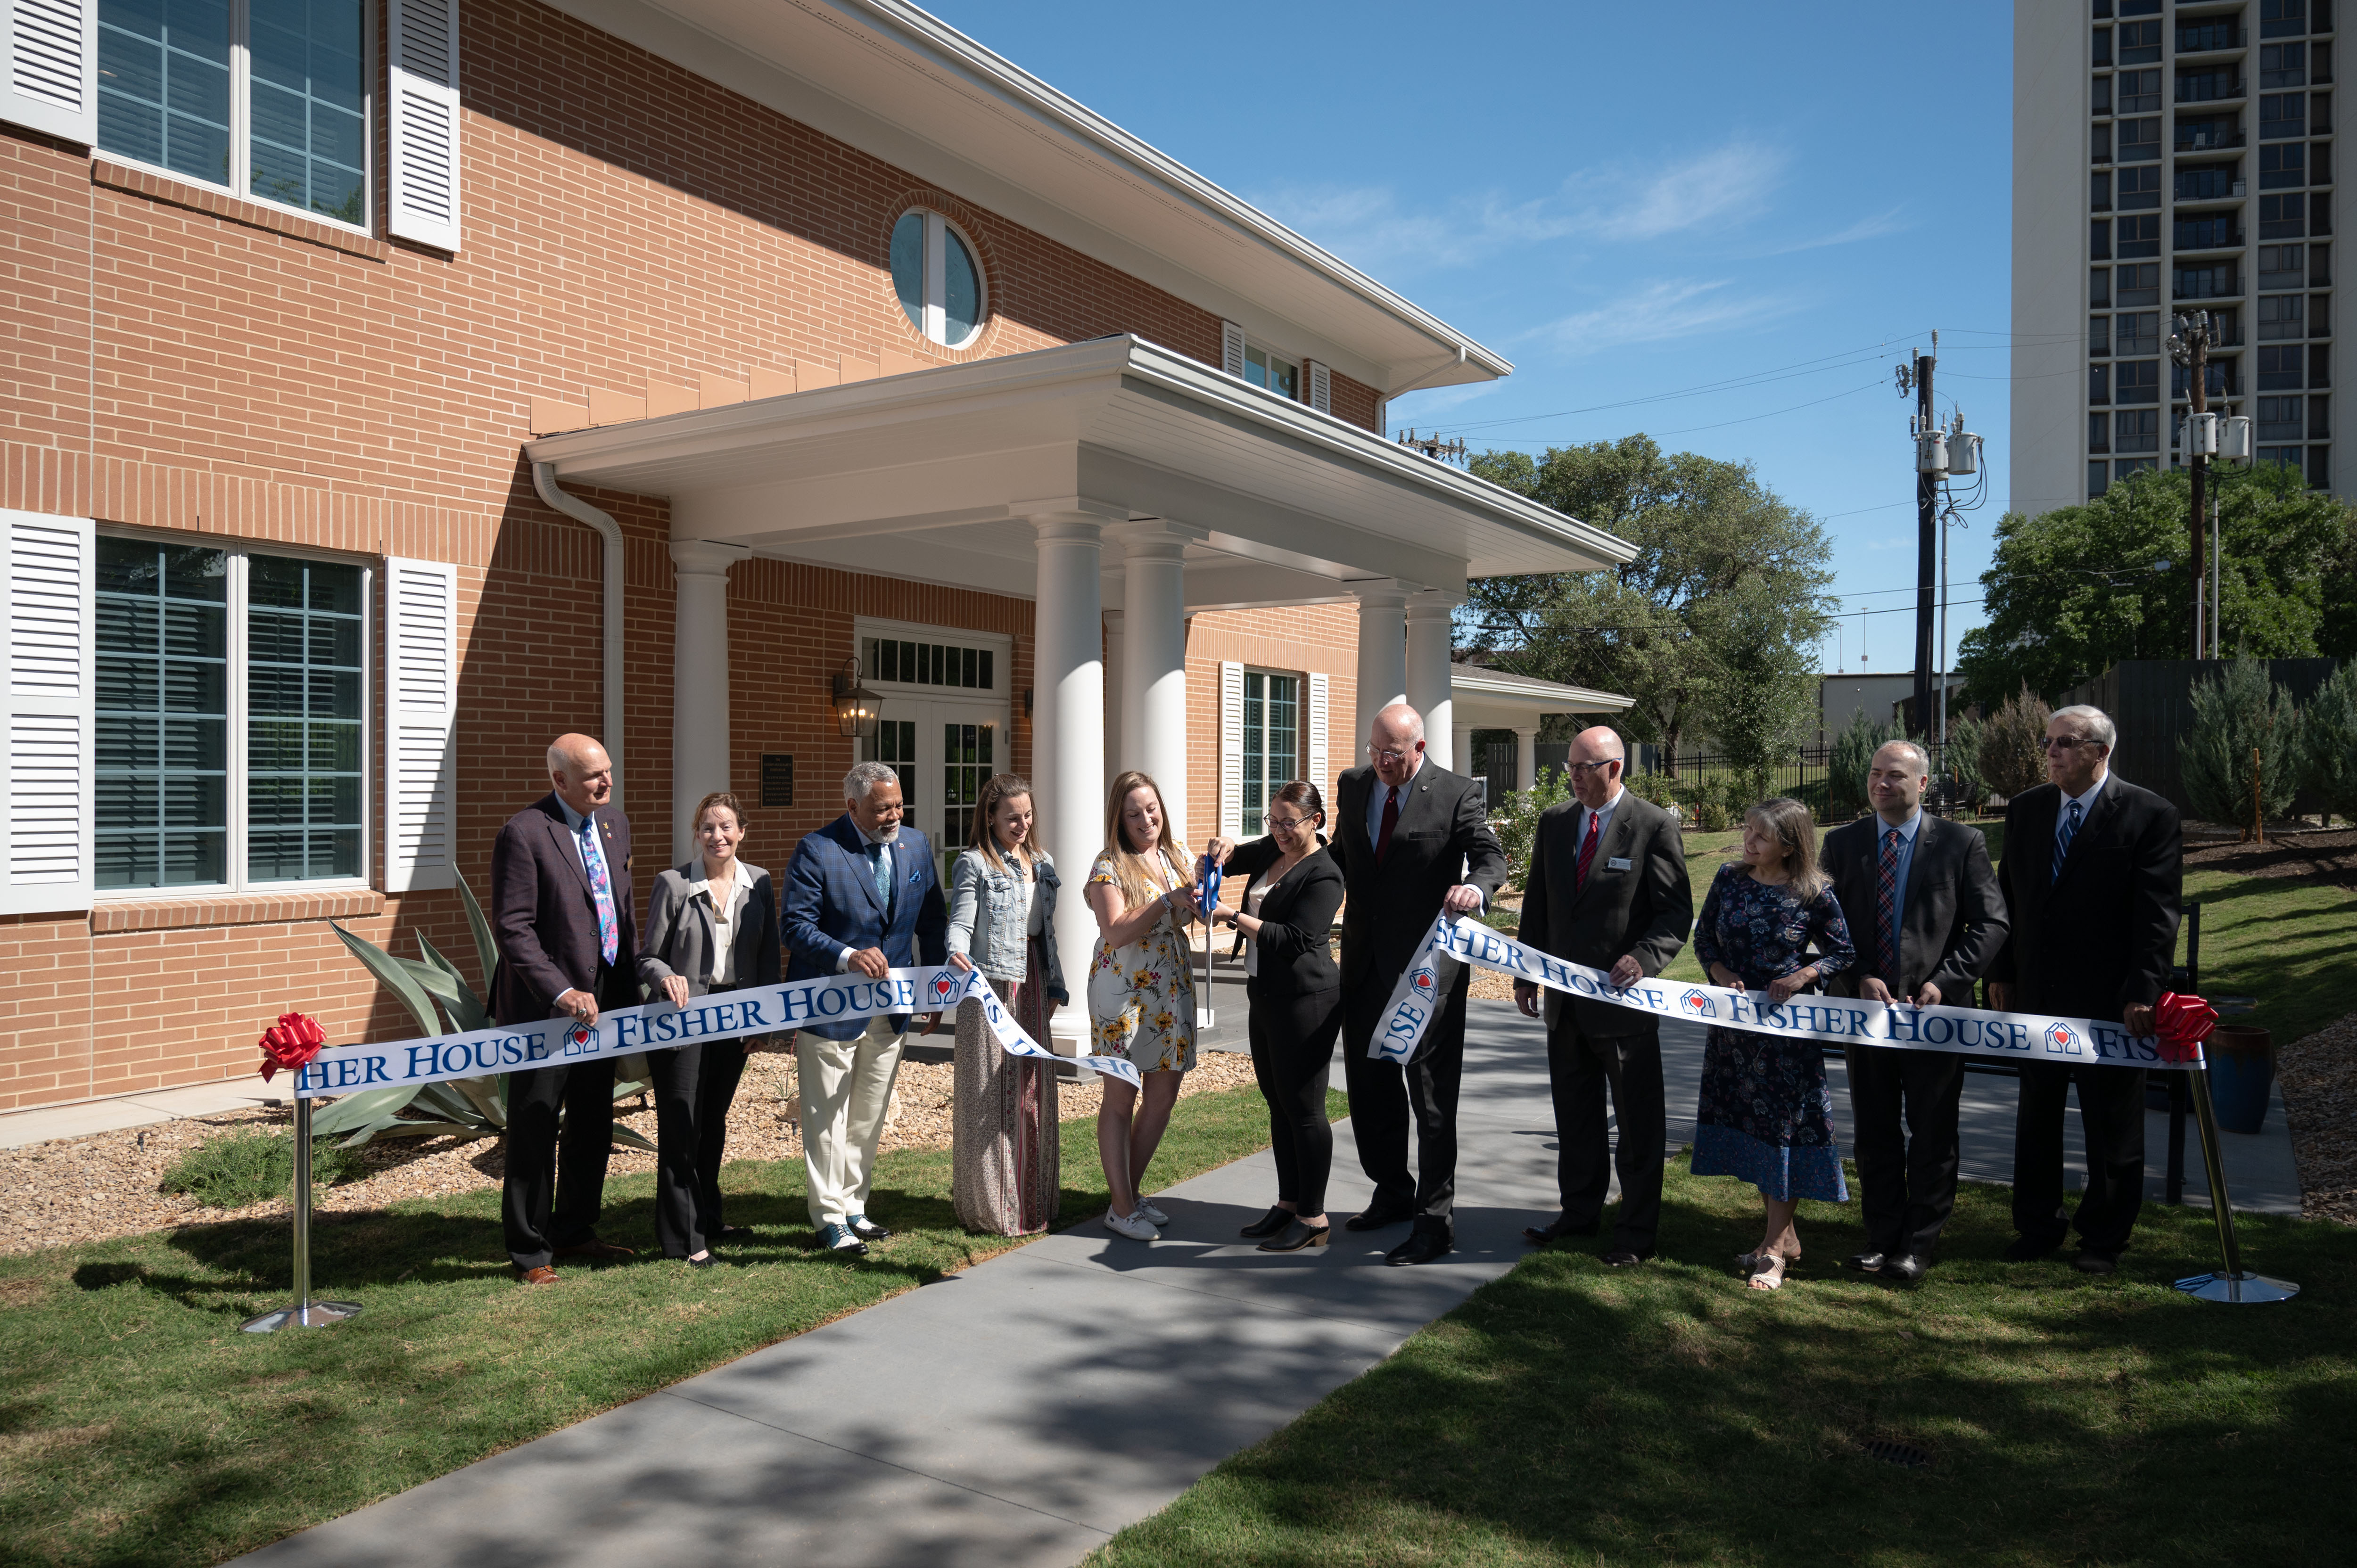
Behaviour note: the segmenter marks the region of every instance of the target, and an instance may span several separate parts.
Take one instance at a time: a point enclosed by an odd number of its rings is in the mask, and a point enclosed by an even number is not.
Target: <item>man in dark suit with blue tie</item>
[[[883,980],[890,969],[945,962],[946,910],[930,843],[921,832],[903,825],[903,794],[898,773],[888,763],[856,763],[845,779],[845,815],[801,841],[786,876],[782,926],[789,954],[788,982],[850,972]],[[877,1145],[910,1017],[899,1015],[805,1024],[795,1043],[809,1206],[821,1247],[859,1255],[891,1233],[866,1215]]]
[[[2129,1036],[2148,1036],[2173,963],[2182,882],[2180,814],[2167,800],[2108,773],[2115,726],[2102,711],[2083,704],[2056,711],[2047,727],[2046,764],[2050,780],[2010,800],[2000,880],[2011,922],[2009,938],[1987,972],[1991,1007],[2067,1017],[2119,1018]],[[2061,1246],[2073,1223],[2081,1235],[2076,1267],[2097,1275],[2114,1273],[2141,1206],[2145,1172],[2145,1072],[2141,1068],[2050,1059],[2023,1062],[2016,1137],[2013,1208],[2018,1238],[2005,1255],[2012,1262],[2038,1260]],[[2063,1124],[2066,1096],[2075,1079],[2086,1150],[2086,1182],[2074,1216],[2066,1217],[2063,1202]]]
[[[602,745],[587,736],[567,733],[550,745],[545,757],[554,790],[504,824],[492,849],[490,918],[499,961],[491,983],[491,1014],[504,1026],[562,1019],[594,1030],[601,1010],[637,1004],[637,931],[631,890],[630,824],[612,804],[612,765]],[[572,1066],[560,1054],[551,1065],[510,1075],[502,1200],[505,1242],[522,1282],[553,1284],[559,1257],[601,1262],[630,1257],[631,1250],[599,1242],[595,1234],[611,1142],[614,1058],[606,1055]]]

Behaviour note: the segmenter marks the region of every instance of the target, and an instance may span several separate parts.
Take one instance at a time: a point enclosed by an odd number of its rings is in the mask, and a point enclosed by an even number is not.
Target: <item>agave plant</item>
[[[368,1090],[339,1099],[313,1117],[315,1136],[344,1135],[343,1147],[355,1147],[380,1136],[476,1138],[499,1134],[507,1125],[508,1075],[501,1074],[431,1083]],[[421,931],[417,936],[422,960],[403,959],[329,921],[345,946],[406,1008],[424,1036],[471,1032],[492,1026],[488,1010],[453,962],[438,951]],[[493,973],[498,958],[488,920],[462,876],[457,883],[483,973]],[[613,1130],[614,1143],[652,1153],[656,1145],[631,1129],[618,1125]],[[615,1086],[616,1100],[640,1092],[647,1085],[634,1077]]]

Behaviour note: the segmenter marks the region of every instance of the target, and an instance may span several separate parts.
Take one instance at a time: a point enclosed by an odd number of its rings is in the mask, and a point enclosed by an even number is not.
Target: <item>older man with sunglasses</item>
[[[2148,1035],[2173,963],[2182,878],[2179,813],[2168,800],[2110,772],[2115,729],[2109,716],[2083,704],[2055,711],[2046,729],[2048,782],[2009,800],[1999,879],[2011,921],[2009,937],[1987,972],[1990,1005],[1996,1010],[2118,1020],[2131,1036]],[[2023,1062],[2017,1121],[2013,1209],[2018,1238],[2005,1255],[2012,1262],[2037,1261],[2061,1247],[2073,1224],[2081,1236],[2076,1267],[2095,1275],[2114,1273],[2141,1207],[2145,1172],[2145,1071],[2131,1066],[2043,1059]],[[2074,1215],[2066,1216],[2063,1200],[2063,1139],[2065,1100],[2076,1081],[2086,1154],[2085,1185]]]

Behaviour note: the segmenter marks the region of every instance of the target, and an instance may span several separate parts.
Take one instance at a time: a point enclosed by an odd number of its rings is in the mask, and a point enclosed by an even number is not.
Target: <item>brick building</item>
[[[955,799],[996,767],[1030,772],[1059,859],[1083,865],[1099,841],[1107,769],[1138,765],[1174,783],[1190,838],[1256,825],[1262,778],[1331,777],[1349,762],[1367,703],[1404,693],[1432,712],[1435,752],[1451,746],[1448,617],[1468,575],[1587,569],[1626,558],[1621,542],[1383,439],[1383,400],[1406,390],[1506,374],[1505,361],[1065,97],[899,0],[254,0],[206,9],[123,0],[16,0],[0,40],[0,573],[7,633],[0,653],[0,1109],[242,1075],[261,1026],[289,1006],[319,1015],[334,1038],[409,1032],[334,939],[330,919],[406,954],[418,937],[468,953],[454,879],[482,886],[497,824],[544,789],[543,746],[567,728],[600,734],[617,757],[620,795],[653,859],[683,857],[685,805],[722,786],[750,800],[748,858],[780,867],[798,836],[831,818],[856,746],[903,765],[920,826],[963,839]],[[840,733],[838,676],[882,694],[884,725],[867,742]],[[1088,923],[1075,904],[1062,926],[1084,960]]]

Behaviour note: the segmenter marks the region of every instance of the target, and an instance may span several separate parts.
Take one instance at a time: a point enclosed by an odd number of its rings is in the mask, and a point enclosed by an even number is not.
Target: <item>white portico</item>
[[[1153,772],[1182,822],[1188,776],[1187,617],[1200,611],[1354,602],[1359,606],[1359,714],[1334,716],[1338,732],[1355,736],[1382,703],[1404,696],[1425,708],[1436,753],[1452,738],[1448,618],[1469,576],[1592,570],[1629,558],[1620,540],[1359,427],[1133,337],[1117,337],[539,438],[527,450],[558,482],[668,498],[679,580],[673,800],[728,786],[726,595],[713,587],[737,553],[820,564],[901,582],[959,587],[1034,601],[1033,757],[1041,835],[1068,875],[1058,929],[1067,976],[1085,973],[1092,931],[1077,885],[1100,843],[1109,762]]]
[[[1464,762],[1459,771],[1473,771],[1469,749],[1474,730],[1511,730],[1515,737],[1515,789],[1533,789],[1536,776],[1536,741],[1543,718],[1554,714],[1574,714],[1604,720],[1632,706],[1633,699],[1624,695],[1552,682],[1481,666],[1459,664],[1452,669],[1454,750]]]

